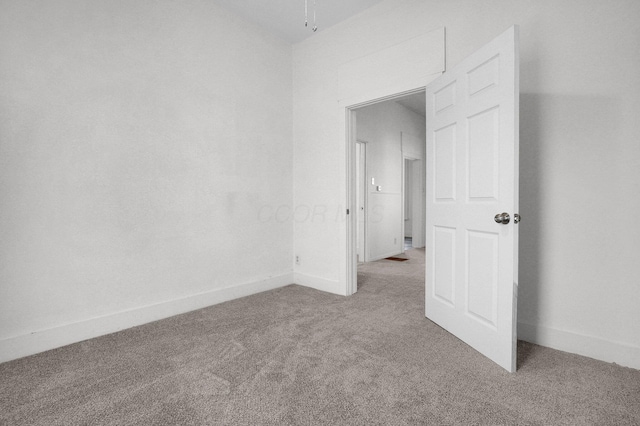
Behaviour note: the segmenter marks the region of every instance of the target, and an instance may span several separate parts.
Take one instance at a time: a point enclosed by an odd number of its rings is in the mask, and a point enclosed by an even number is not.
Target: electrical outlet
[[[397,238],[394,238],[394,244],[397,244]]]
[[[295,263],[298,265],[300,265],[300,258],[297,254],[295,257]]]

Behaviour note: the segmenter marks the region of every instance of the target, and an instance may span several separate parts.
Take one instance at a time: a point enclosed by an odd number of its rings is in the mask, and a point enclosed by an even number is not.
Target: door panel
[[[455,308],[455,245],[456,241],[455,237],[456,229],[440,226],[433,226],[434,233],[433,237],[434,241],[433,262],[432,268],[433,276],[433,297],[452,308]]]
[[[468,260],[466,271],[466,313],[483,324],[495,329],[497,320],[498,268],[498,234],[473,231],[467,231],[467,245],[466,249]]]
[[[456,189],[456,152],[455,148],[456,132],[456,126],[453,124],[434,131],[434,149],[435,179],[434,183],[435,189],[435,197],[438,202],[455,201]]]
[[[469,161],[468,165],[469,169],[468,177],[469,199],[495,201],[498,197],[499,164],[498,160],[499,144],[499,123],[500,109],[496,107],[478,114],[470,118],[468,122],[468,131],[467,148]]]
[[[494,221],[495,214],[506,212],[513,218],[518,209],[518,90],[518,27],[512,28],[470,56],[427,86],[426,94],[427,108],[427,239],[426,249],[427,261],[425,315],[509,371],[515,371],[517,288],[517,227],[512,218],[506,225]]]

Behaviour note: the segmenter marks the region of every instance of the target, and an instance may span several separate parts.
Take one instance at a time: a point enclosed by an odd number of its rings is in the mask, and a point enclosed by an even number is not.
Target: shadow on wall
[[[540,125],[540,99],[539,95],[520,94],[520,183],[519,187],[520,201],[520,214],[523,218],[519,230],[519,283],[518,306],[518,322],[534,321],[538,319],[539,306],[540,246],[540,213],[542,209],[540,193],[541,192],[540,137],[539,131]]]
[[[620,124],[618,119],[619,105],[614,98],[599,96],[580,96],[557,94],[520,94],[520,213],[523,219],[520,225],[518,319],[521,324],[542,325],[548,314],[546,306],[548,298],[571,292],[577,284],[565,277],[574,277],[583,285],[590,285],[585,278],[597,275],[599,262],[605,258],[604,246],[616,244],[611,233],[594,224],[593,218],[605,214],[610,205],[625,196],[621,192],[616,170],[612,170],[624,155],[620,150],[620,145],[607,130]],[[561,303],[569,310],[581,310],[578,299],[574,298],[565,300]],[[555,254],[562,253],[561,259],[563,271],[559,277]],[[567,286],[550,295],[548,289],[552,287]],[[554,282],[549,282],[552,271]]]

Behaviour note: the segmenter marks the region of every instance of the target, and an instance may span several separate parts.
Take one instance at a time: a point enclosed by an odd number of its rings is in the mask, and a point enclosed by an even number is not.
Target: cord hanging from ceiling
[[[317,31],[316,18],[316,0],[313,0],[313,24],[312,31],[315,32]],[[305,0],[305,27],[308,27],[308,0]]]

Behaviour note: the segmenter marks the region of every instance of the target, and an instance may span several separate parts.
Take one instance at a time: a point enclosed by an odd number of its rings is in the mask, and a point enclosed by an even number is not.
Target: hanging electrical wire
[[[316,24],[316,0],[313,0],[313,23],[312,32],[316,32],[318,28]],[[308,0],[305,0],[305,21],[304,23],[305,27],[308,27]]]
[[[316,0],[314,0],[313,7],[313,29],[312,27],[313,32],[316,32],[318,28],[317,29],[316,20]]]

